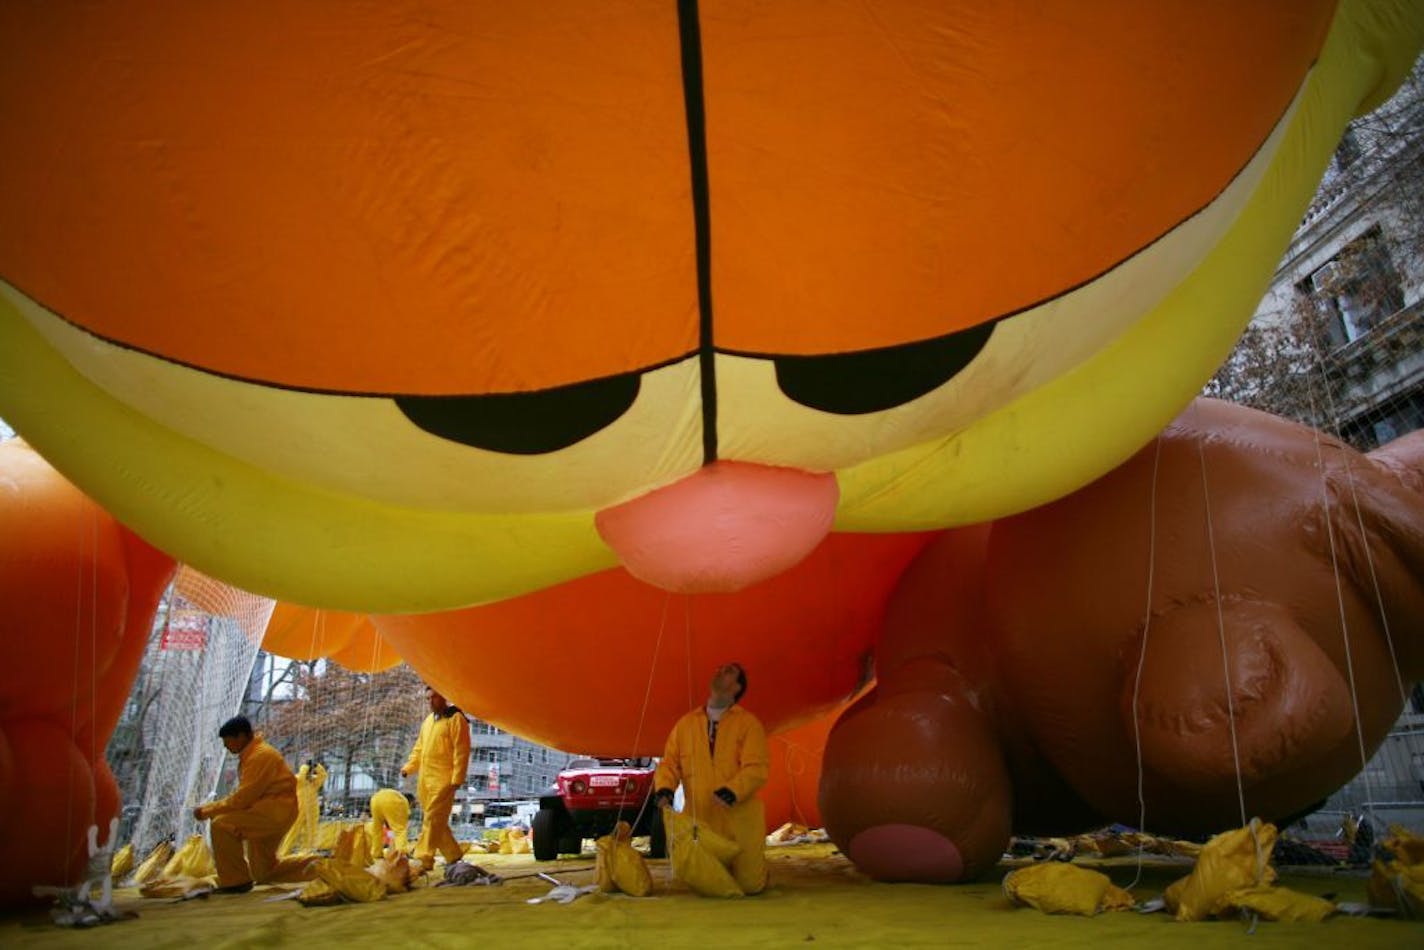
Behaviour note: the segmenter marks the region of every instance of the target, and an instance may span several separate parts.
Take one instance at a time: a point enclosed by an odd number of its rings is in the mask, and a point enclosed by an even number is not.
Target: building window
[[[1400,280],[1379,227],[1375,226],[1343,248],[1337,256],[1316,270],[1297,287],[1298,292],[1307,295],[1317,303],[1325,319],[1325,331],[1333,346],[1341,346],[1364,335],[1380,322],[1403,308],[1404,300]]]

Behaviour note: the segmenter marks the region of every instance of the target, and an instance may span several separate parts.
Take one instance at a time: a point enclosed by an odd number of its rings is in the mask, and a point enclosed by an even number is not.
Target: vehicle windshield
[[[645,769],[654,767],[654,760],[649,757],[625,758],[597,757],[580,757],[572,760],[566,767],[566,771],[571,770],[605,768],[634,768]]]

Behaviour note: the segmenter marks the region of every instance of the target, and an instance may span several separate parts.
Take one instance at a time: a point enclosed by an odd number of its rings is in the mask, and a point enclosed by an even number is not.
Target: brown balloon
[[[1366,455],[1314,430],[1243,407],[1202,399],[1192,405],[1154,442],[1101,480],[1053,504],[993,524],[948,533],[917,558],[893,596],[877,658],[878,685],[837,723],[826,748],[820,805],[833,839],[866,872],[882,880],[954,881],[972,877],[995,864],[1011,833],[1073,833],[1115,821],[1173,834],[1212,832],[1240,824],[1242,815],[1284,820],[1317,804],[1359,772],[1401,711],[1408,687],[1424,670],[1424,431]],[[1139,746],[1144,809],[1138,812]]]

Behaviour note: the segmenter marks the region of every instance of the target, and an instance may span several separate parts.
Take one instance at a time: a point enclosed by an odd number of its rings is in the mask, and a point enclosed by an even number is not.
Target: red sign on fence
[[[165,650],[199,651],[204,649],[206,645],[208,617],[202,611],[175,609],[170,614],[161,637],[160,649]]]

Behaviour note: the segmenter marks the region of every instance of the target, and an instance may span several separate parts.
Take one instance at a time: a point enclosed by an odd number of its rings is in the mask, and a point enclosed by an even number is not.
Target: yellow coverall
[[[239,754],[239,787],[225,798],[201,807],[201,817],[211,819],[210,836],[220,887],[249,883],[290,882],[305,879],[311,863],[307,858],[277,859],[277,848],[296,819],[298,811],[295,777],[282,755],[256,734]]]
[[[443,714],[431,713],[422,724],[419,736],[403,769],[403,774],[419,771],[417,796],[424,813],[415,855],[427,869],[433,865],[434,851],[439,850],[449,864],[461,859],[463,852],[448,825],[455,793],[466,777],[470,753],[470,735],[468,722],[458,708],[449,705]]]
[[[297,851],[308,852],[315,851],[319,813],[318,797],[328,774],[324,765],[318,763],[314,770],[303,764],[296,774],[296,791],[299,809],[297,819],[283,840],[278,853],[284,855]]]
[[[683,716],[671,731],[653,781],[655,790],[675,790],[679,782],[684,788],[685,799],[684,812],[692,815],[694,820],[736,842],[743,849],[731,866],[731,873],[746,895],[761,892],[767,879],[764,857],[765,825],[764,806],[755,795],[768,779],[768,750],[763,726],[755,716],[735,703],[723,713],[718,726],[714,754],[709,744],[709,721],[705,708],[696,709]],[[729,808],[713,795],[716,789],[725,787],[736,795],[736,803]]]
[[[410,807],[405,795],[396,789],[385,788],[374,793],[370,802],[371,817],[369,835],[373,850],[379,855],[385,845],[385,829],[390,828],[393,834],[393,847],[396,852],[405,852],[409,850],[408,831]]]

